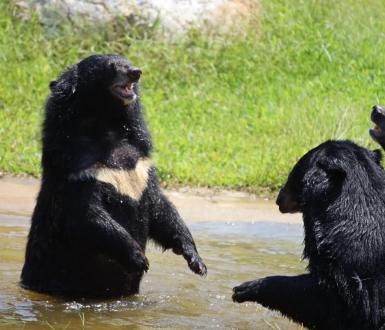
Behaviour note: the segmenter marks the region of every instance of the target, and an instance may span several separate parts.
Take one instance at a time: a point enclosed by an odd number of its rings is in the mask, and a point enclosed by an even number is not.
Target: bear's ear
[[[317,167],[324,171],[328,176],[331,179],[336,182],[342,182],[345,178],[347,173],[343,162],[335,158],[332,158],[326,157],[317,161]]]
[[[337,192],[340,191],[343,182],[346,176],[346,172],[338,161],[339,160],[325,157],[325,158],[319,160],[305,173],[303,180],[303,191],[302,195],[305,203],[312,201],[319,201],[328,199]]]
[[[49,87],[52,93],[56,96],[66,100],[70,99],[75,93],[77,89],[78,85],[78,69],[76,64],[66,71],[56,80],[50,82]]]
[[[383,157],[382,153],[380,149],[376,149],[372,151],[370,151],[370,153],[375,162],[380,165]]]

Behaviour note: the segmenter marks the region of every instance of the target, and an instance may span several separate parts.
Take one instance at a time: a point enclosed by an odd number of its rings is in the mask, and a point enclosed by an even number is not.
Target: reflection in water
[[[302,231],[300,225],[285,225],[270,223],[229,223],[208,223],[190,225],[201,253],[210,269],[207,278],[200,278],[190,272],[182,258],[169,252],[163,253],[151,244],[148,251],[150,269],[142,282],[141,294],[128,298],[105,300],[83,300],[71,301],[23,290],[18,285],[23,258],[27,229],[16,227],[0,227],[0,316],[0,327],[6,329],[102,329],[118,327],[127,327],[134,329],[156,328],[201,329],[205,328],[236,329],[301,329],[298,326],[281,317],[278,313],[271,312],[253,303],[235,304],[231,301],[231,287],[247,280],[272,274],[297,274],[304,271],[304,264],[300,262]]]

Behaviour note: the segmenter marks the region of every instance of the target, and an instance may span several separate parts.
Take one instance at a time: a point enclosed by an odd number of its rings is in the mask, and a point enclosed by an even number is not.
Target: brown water
[[[22,264],[27,232],[27,227],[4,226],[0,228],[0,328],[7,329],[134,329],[162,328],[173,329],[298,329],[302,328],[277,314],[252,303],[236,304],[231,301],[231,288],[243,281],[274,274],[297,274],[303,272],[305,264],[300,262],[302,231],[300,225],[292,224],[288,225],[265,222],[249,223],[210,223],[190,224],[190,226],[198,245],[200,253],[206,262],[209,272],[207,278],[200,278],[189,271],[183,259],[168,252],[163,253],[153,246],[149,246],[148,255],[150,262],[150,269],[142,281],[141,294],[130,298],[107,300],[89,300],[67,301],[21,289],[18,284]]]

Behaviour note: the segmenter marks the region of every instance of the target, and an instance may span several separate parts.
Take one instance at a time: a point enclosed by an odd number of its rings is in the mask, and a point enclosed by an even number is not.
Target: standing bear
[[[385,329],[385,172],[380,164],[382,152],[368,150],[348,141],[328,141],[311,150],[300,159],[291,172],[277,199],[280,211],[284,213],[302,212],[304,225],[304,258],[308,260],[308,273],[296,276],[271,276],[242,284],[234,288],[233,300],[237,302],[255,301],[271,309],[277,310],[286,316],[312,329],[366,330]]]
[[[25,288],[51,294],[85,297],[112,297],[137,293],[142,276],[149,266],[145,251],[148,239],[152,239],[165,250],[171,249],[185,258],[191,270],[200,275],[206,275],[206,267],[198,253],[191,234],[176,210],[160,189],[155,168],[151,160],[151,138],[144,121],[138,94],[138,82],[142,71],[132,66],[126,59],[118,55],[93,55],[72,66],[55,81],[50,83],[51,94],[47,101],[43,128],[42,181],[32,219],[21,278],[21,285]]]

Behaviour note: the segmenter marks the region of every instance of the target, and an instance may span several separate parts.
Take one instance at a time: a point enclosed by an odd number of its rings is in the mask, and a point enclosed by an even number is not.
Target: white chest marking
[[[148,158],[142,158],[138,160],[135,168],[130,170],[123,169],[103,168],[98,169],[95,176],[96,180],[107,183],[113,185],[116,190],[121,194],[126,195],[133,199],[138,201],[147,187],[149,172],[153,162]]]

